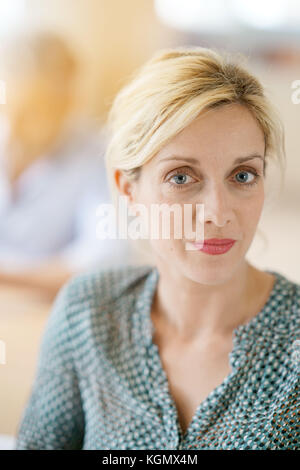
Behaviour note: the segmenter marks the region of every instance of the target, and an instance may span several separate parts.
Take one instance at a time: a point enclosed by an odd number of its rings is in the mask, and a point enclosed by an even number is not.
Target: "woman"
[[[266,164],[272,158],[284,159],[284,138],[281,125],[258,80],[239,64],[210,49],[192,48],[162,51],[149,61],[115,99],[110,116],[112,135],[106,156],[111,185],[133,205],[140,204],[149,209],[152,204],[192,204],[194,221],[196,203],[204,205],[204,246],[194,243],[190,237],[149,239],[153,265],[124,267],[95,271],[72,278],[59,293],[44,335],[36,380],[19,429],[17,449],[299,449],[296,427],[299,393],[299,326],[300,286],[275,271],[261,271],[250,264],[245,257],[254,236],[264,203],[264,181]]]
[[[52,300],[62,285],[74,274],[100,264],[112,265],[112,256],[117,262],[120,257],[127,259],[129,248],[125,242],[107,240],[100,242],[96,237],[94,211],[100,202],[109,201],[109,189],[103,175],[105,164],[103,156],[105,133],[79,114],[76,83],[80,70],[77,58],[66,42],[55,33],[46,31],[31,31],[13,35],[7,43],[1,44],[0,61],[0,76],[5,79],[8,95],[7,104],[0,114],[0,284],[16,287],[24,287],[40,291]]]

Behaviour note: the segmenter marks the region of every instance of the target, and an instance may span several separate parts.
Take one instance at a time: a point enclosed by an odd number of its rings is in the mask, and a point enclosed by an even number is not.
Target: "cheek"
[[[254,197],[246,201],[240,207],[238,211],[239,215],[239,220],[245,234],[249,233],[249,235],[256,230],[259,221],[261,216],[264,204],[264,195],[263,190]]]

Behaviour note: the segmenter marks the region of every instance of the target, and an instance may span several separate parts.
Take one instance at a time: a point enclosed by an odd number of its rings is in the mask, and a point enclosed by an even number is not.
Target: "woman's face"
[[[150,161],[143,165],[138,182],[133,183],[134,202],[144,204],[149,210],[153,203],[171,205],[177,203],[183,208],[183,204],[193,204],[193,231],[196,226],[196,204],[203,204],[204,214],[202,221],[204,239],[217,238],[230,238],[236,241],[230,250],[222,254],[214,255],[199,251],[186,249],[186,238],[179,239],[173,238],[171,229],[171,239],[150,239],[156,264],[164,268],[179,270],[184,275],[194,281],[206,284],[218,284],[230,278],[233,274],[245,261],[245,256],[253,239],[262,212],[264,200],[264,158],[265,146],[264,135],[259,125],[248,109],[239,104],[230,104],[203,113],[159,151]],[[236,161],[245,157],[243,163]]]

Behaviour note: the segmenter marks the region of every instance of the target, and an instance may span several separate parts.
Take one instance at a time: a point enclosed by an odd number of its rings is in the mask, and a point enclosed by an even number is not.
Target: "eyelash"
[[[235,181],[239,186],[243,186],[247,188],[251,187],[257,184],[260,177],[256,170],[247,168],[242,168],[236,172],[234,176],[239,173],[244,171],[245,172],[252,173],[255,177],[255,178],[252,182],[248,183],[243,183],[236,181]],[[179,170],[175,170],[175,173],[171,175],[169,179],[170,179],[175,176],[180,175],[187,175],[192,177],[192,175],[187,172],[183,170],[177,169]],[[187,184],[179,184],[171,183],[168,179],[167,182],[172,188],[176,187],[176,189],[182,190],[184,186],[185,187],[189,185]]]

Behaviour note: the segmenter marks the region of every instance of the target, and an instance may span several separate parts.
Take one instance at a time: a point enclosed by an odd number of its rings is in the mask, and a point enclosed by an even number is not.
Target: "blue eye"
[[[171,181],[173,178],[175,181],[175,186],[181,186],[194,180],[191,176],[185,173],[177,173],[177,174],[172,176],[169,181]],[[190,181],[187,179],[190,178]],[[170,183],[173,184],[174,186],[174,183]]]
[[[175,177],[176,183],[181,184],[185,183],[187,178],[187,175],[185,174],[180,174],[178,175],[173,176],[174,179]]]
[[[250,186],[256,184],[258,181],[259,176],[255,170],[250,170],[252,171],[246,170],[241,170],[235,175],[236,177],[239,175],[243,175],[242,179],[240,181],[236,180],[238,184],[242,185],[243,186]],[[247,173],[248,174],[252,175],[252,180],[248,181],[249,177],[247,177]]]

